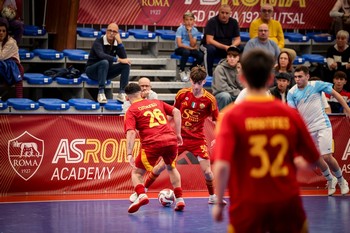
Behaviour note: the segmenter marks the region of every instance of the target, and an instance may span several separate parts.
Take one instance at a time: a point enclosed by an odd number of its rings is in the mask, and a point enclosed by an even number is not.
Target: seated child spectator
[[[189,81],[190,70],[185,71],[185,67],[188,60],[189,56],[195,57],[195,61],[192,65],[191,68],[195,66],[203,64],[203,60],[204,54],[198,50],[197,41],[198,30],[194,25],[195,18],[193,12],[188,11],[183,14],[183,24],[177,28],[176,35],[175,50],[175,54],[181,56],[180,65],[180,75],[181,81]]]
[[[345,72],[341,71],[337,71],[334,76],[333,79],[333,84],[334,82],[333,89],[336,91],[341,95],[348,104],[350,107],[350,93],[344,90],[343,88],[344,86],[347,82],[347,76]],[[331,108],[332,113],[343,113],[343,108],[341,105],[332,95],[326,94],[327,100]]]

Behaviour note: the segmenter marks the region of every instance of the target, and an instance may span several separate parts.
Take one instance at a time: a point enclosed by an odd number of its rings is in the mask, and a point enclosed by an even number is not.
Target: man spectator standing
[[[218,15],[208,20],[205,29],[205,33],[201,45],[200,49],[204,52],[204,62],[207,72],[208,76],[213,76],[213,66],[215,58],[225,58],[227,54],[227,49],[231,46],[239,46],[241,42],[240,35],[240,29],[237,20],[231,17],[232,11],[229,5],[225,4],[220,7]]]
[[[250,25],[249,30],[249,34],[251,39],[257,37],[258,35],[258,29],[261,24],[266,24],[268,25],[269,33],[268,38],[276,43],[281,51],[286,51],[290,54],[292,61],[293,62],[296,56],[296,52],[292,49],[284,48],[285,44],[283,31],[282,26],[280,22],[272,18],[274,10],[272,5],[268,4],[261,5],[260,18],[255,19]]]
[[[217,101],[219,110],[221,111],[227,105],[235,100],[240,92],[243,88],[238,78],[238,71],[236,67],[240,59],[239,55],[240,53],[240,49],[236,47],[232,46],[227,49],[227,55],[226,59],[221,60],[215,69],[213,75],[213,81],[212,86],[213,94]]]
[[[280,50],[278,46],[275,41],[269,39],[269,29],[267,24],[261,24],[258,28],[258,37],[253,38],[248,41],[245,46],[243,51],[243,55],[251,50],[255,48],[262,48],[273,56],[275,60],[277,63],[277,59],[280,53]]]
[[[121,40],[119,32],[119,28],[117,24],[111,22],[107,28],[106,35],[96,39],[93,44],[89,54],[89,56],[86,67],[86,73],[88,77],[94,80],[98,81],[99,88],[98,92],[97,101],[100,103],[107,103],[107,99],[105,93],[105,85],[107,80],[113,79],[120,74],[120,86],[119,93],[117,96],[117,100],[121,102],[125,102],[125,92],[124,90],[129,80],[130,67],[131,63],[127,57],[126,52]]]

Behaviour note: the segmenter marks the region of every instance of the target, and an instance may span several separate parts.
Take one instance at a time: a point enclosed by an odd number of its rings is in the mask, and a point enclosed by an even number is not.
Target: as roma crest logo
[[[156,24],[165,16],[166,16],[171,6],[175,0],[139,0],[139,3],[144,14],[149,20],[151,24]]]
[[[9,161],[12,167],[17,174],[23,179],[27,181],[35,174],[40,166],[43,159],[44,149],[44,141],[35,137],[26,131],[18,137],[8,141],[8,155]]]

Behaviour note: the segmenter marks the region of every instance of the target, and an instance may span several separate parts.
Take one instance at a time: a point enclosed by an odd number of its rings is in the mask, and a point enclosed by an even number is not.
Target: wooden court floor
[[[187,194],[185,212],[176,212],[171,208],[165,208],[160,205],[155,197],[157,193],[150,193],[151,200],[149,204],[142,207],[136,214],[128,214],[127,210],[130,204],[126,195],[77,195],[55,196],[24,196],[0,197],[0,233],[97,233],[107,233],[111,232],[130,233],[138,232],[143,233],[184,232],[192,233],[196,232],[205,233],[217,233],[226,232],[227,218],[227,212],[223,223],[217,223],[212,220],[211,214],[212,206],[207,204],[207,194],[193,193]],[[350,233],[350,197],[337,195],[329,198],[324,192],[310,192],[302,197],[307,214],[311,233]]]

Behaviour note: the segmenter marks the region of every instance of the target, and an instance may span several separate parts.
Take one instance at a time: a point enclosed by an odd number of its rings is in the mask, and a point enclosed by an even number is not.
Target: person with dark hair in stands
[[[293,69],[293,62],[290,54],[286,51],[281,51],[277,58],[277,64],[274,69],[275,76],[276,76],[280,73],[285,73],[290,76],[289,80],[289,84],[288,87],[290,88],[295,85]],[[275,85],[277,85],[277,81],[275,78]]]
[[[284,72],[277,74],[275,77],[277,84],[277,85],[273,87],[269,90],[271,94],[272,95],[279,99],[283,102],[286,103],[287,101],[287,94],[289,90],[289,86],[291,78],[291,76],[287,73],[282,73]]]
[[[107,99],[105,93],[105,89],[106,81],[113,79],[119,75],[120,75],[120,86],[119,93],[117,96],[117,100],[121,102],[125,102],[126,95],[124,90],[127,85],[129,81],[130,68],[131,62],[127,57],[126,52],[121,40],[119,32],[119,28],[117,24],[113,23],[108,25],[106,33],[103,37],[97,38],[93,44],[89,54],[89,57],[86,65],[86,73],[88,77],[99,82],[99,89],[97,99],[98,103],[107,103]]]
[[[16,98],[23,98],[23,91],[22,78],[24,74],[24,70],[22,65],[20,64],[19,51],[16,40],[9,36],[8,31],[8,26],[6,23],[0,22],[0,82],[5,81],[5,85],[11,86],[11,85],[15,84],[16,92]]]
[[[345,72],[341,71],[337,71],[334,75],[333,80],[333,89],[341,95],[344,99],[346,103],[350,106],[350,93],[344,90],[344,86],[347,82],[347,76]],[[341,105],[336,98],[329,94],[326,94],[326,97],[329,104],[331,108],[332,113],[343,113],[344,111],[343,107]]]
[[[16,41],[18,46],[20,43],[23,35],[24,29],[24,25],[22,21],[20,19],[21,13],[20,9],[17,5],[15,0],[0,0],[0,22],[7,23],[8,27],[9,33]]]
[[[201,43],[200,49],[204,52],[204,63],[209,77],[213,75],[213,66],[215,58],[225,58],[227,54],[227,50],[230,46],[234,46],[238,47],[241,42],[240,33],[240,29],[237,20],[231,17],[232,11],[230,5],[225,4],[220,7],[218,15],[208,20],[205,29],[205,33]]]

